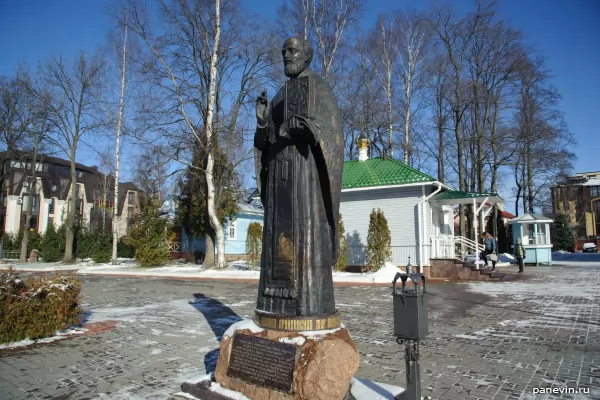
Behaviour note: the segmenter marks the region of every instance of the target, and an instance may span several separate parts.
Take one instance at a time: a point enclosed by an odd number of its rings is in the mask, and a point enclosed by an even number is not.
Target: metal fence
[[[401,246],[391,246],[391,256],[389,260],[392,264],[399,265],[405,265],[410,261],[413,265],[418,263],[418,246],[414,245],[405,245]],[[349,246],[349,257],[347,265],[355,266],[360,265],[366,265],[366,246],[362,245]],[[431,245],[423,245],[422,249],[424,262],[429,260],[431,252]]]
[[[181,252],[182,250],[182,243],[180,242],[168,242],[168,251],[171,252]]]
[[[19,250],[7,250],[9,251],[0,250],[1,251],[0,258],[5,259],[13,260],[16,259],[20,259],[20,255],[21,251]]]

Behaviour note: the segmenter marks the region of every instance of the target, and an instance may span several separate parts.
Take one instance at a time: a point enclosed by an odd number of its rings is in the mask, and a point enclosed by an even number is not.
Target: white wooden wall
[[[417,205],[422,195],[422,186],[410,186],[397,188],[375,189],[360,191],[341,192],[340,210],[344,224],[346,237],[350,247],[351,257],[348,264],[356,264],[361,257],[354,253],[358,246],[366,246],[370,214],[374,208],[379,208],[384,212],[391,233],[392,257],[392,262],[396,264],[405,265],[410,255],[410,261],[414,266],[418,261],[418,246]],[[427,220],[431,221],[430,215]]]

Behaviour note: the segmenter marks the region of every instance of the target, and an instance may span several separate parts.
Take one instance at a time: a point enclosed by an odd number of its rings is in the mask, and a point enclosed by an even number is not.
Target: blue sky
[[[600,26],[597,22],[600,16],[600,0],[499,0],[498,7],[501,17],[523,32],[527,41],[538,49],[539,53],[547,57],[547,65],[553,75],[552,81],[564,97],[559,106],[564,111],[569,128],[574,134],[578,142],[575,151],[578,157],[575,168],[578,172],[600,170],[599,153],[600,80],[598,72],[600,61]],[[63,53],[66,57],[76,56],[81,48],[90,53],[104,44],[112,23],[104,8],[113,2],[104,0],[83,1],[79,0],[0,0],[0,37],[4,37],[0,62],[0,75],[12,75],[20,61],[27,61],[32,67],[52,54]],[[390,0],[370,0],[363,14],[362,25],[366,29],[372,26],[378,14],[389,10]],[[267,18],[275,18],[279,0],[240,0]],[[428,3],[424,0],[396,1],[398,9],[424,9]],[[471,7],[473,1],[455,0],[451,2],[460,13]]]

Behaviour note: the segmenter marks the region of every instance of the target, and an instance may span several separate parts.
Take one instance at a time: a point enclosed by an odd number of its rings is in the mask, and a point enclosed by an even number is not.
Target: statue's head
[[[313,57],[313,48],[307,40],[295,37],[292,37],[285,41],[282,50],[282,54],[284,62],[285,73],[286,77],[295,78],[302,72],[309,67]]]

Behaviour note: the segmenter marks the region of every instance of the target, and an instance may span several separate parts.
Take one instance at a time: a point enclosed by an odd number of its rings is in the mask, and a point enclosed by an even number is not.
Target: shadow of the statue
[[[220,342],[225,332],[233,324],[243,319],[235,313],[235,312],[214,298],[208,297],[201,293],[193,293],[194,301],[189,303],[195,308],[203,314],[217,340]],[[216,369],[216,365],[220,349],[216,349],[206,354],[204,361],[205,369],[206,373],[212,372]]]

